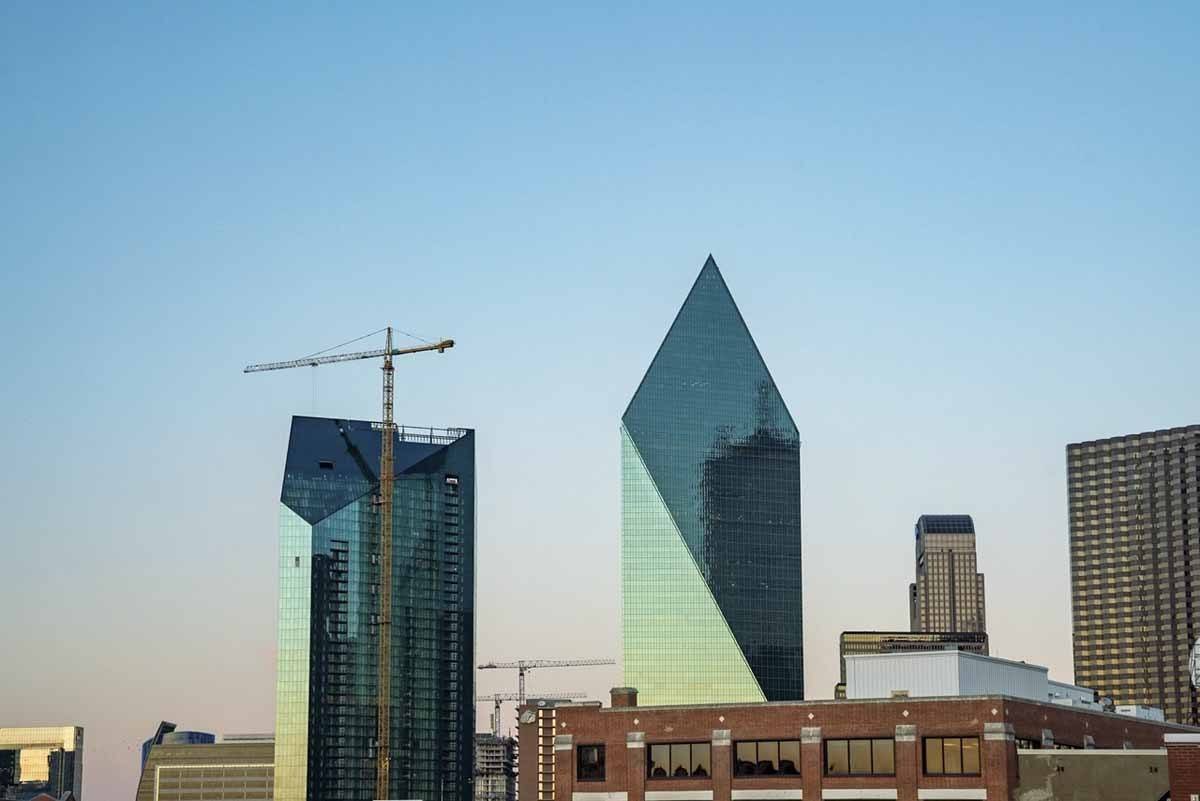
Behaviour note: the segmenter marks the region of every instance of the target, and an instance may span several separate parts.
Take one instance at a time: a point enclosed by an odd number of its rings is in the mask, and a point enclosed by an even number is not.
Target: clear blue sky
[[[399,368],[398,419],[479,429],[479,655],[483,658],[619,655],[618,418],[707,253],[715,254],[804,438],[807,683],[811,697],[828,697],[835,679],[838,630],[905,625],[913,521],[923,511],[975,514],[995,652],[1071,675],[1063,445],[1071,441],[1199,421],[1200,167],[1200,13],[1195,5],[1028,4],[965,12],[961,4],[720,7],[696,5],[470,8],[380,6],[7,4],[0,8],[0,208],[3,532],[0,595],[8,657],[0,661],[0,724],[79,723],[87,727],[86,793],[95,801],[132,793],[139,743],[162,717],[201,730],[264,730],[273,727],[276,506],[290,414],[377,416],[379,373],[367,365],[244,377],[244,363],[300,356],[387,324],[461,342],[449,355],[413,358]],[[531,687],[606,691],[617,672],[534,674]],[[513,676],[483,673],[480,690],[512,689]]]

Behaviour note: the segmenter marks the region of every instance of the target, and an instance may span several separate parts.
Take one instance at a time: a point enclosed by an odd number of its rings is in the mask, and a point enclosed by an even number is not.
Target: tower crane
[[[585,666],[615,665],[617,661],[610,659],[539,660],[534,659],[505,662],[490,662],[478,665],[478,670],[491,669],[517,669],[519,679],[518,704],[523,705],[525,701],[525,675],[527,671],[537,668],[551,668]]]
[[[393,441],[395,429],[393,413],[394,378],[393,357],[432,351],[442,353],[456,344],[451,338],[417,347],[397,349],[393,347],[393,329],[389,325],[386,329],[385,349],[322,356],[316,355],[294,360],[246,366],[244,373],[268,371],[382,357],[383,384],[380,470],[379,475],[379,494],[376,505],[379,515],[379,561],[378,656],[377,733],[376,754],[376,799],[389,798],[390,772],[391,622],[393,519],[392,513],[394,473]]]
[[[518,693],[498,693],[490,695],[476,697],[476,703],[493,702],[494,706],[494,711],[491,719],[493,735],[499,736],[499,725],[501,705],[504,701],[524,701]],[[588,697],[587,693],[571,691],[573,692],[546,692],[536,694],[538,698],[567,700],[582,699]]]

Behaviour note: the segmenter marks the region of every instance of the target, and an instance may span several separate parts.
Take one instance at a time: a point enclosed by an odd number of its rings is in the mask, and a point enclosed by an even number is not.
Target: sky
[[[840,630],[906,627],[914,520],[924,512],[974,515],[993,654],[1047,665],[1058,679],[1072,678],[1064,446],[1071,442],[1199,422],[1200,284],[1200,12],[1194,4],[888,4],[452,6],[448,4],[109,4],[0,5],[0,431],[3,437],[0,548],[0,725],[76,724],[85,726],[85,795],[92,801],[130,796],[137,779],[139,745],[162,719],[213,732],[271,731],[274,724],[277,504],[291,414],[378,418],[380,374],[368,363],[243,376],[245,364],[303,356],[389,324],[426,338],[453,337],[459,345],[445,355],[412,357],[397,366],[398,422],[478,429],[478,655],[480,659],[619,657],[619,418],[707,254],[714,254],[803,438],[805,694],[832,696]],[[530,689],[604,693],[622,680],[616,667],[531,672]],[[479,692],[516,690],[511,672],[482,671]]]

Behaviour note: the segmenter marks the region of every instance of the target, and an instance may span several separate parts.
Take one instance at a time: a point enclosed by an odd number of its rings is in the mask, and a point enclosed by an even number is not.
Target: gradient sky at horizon
[[[713,253],[802,433],[804,482],[806,689],[815,699],[832,694],[839,630],[906,627],[914,521],[921,512],[975,515],[994,654],[1049,665],[1053,677],[1071,678],[1064,449],[1067,442],[1200,422],[1197,297],[1200,292],[1200,12],[1195,5],[1017,4],[968,11],[961,4],[825,6],[684,4],[475,8],[357,3],[353,9],[279,4],[7,4],[0,8],[0,220],[4,535],[0,550],[4,659],[0,661],[0,725],[85,725],[88,800],[129,797],[136,782],[138,747],[162,718],[201,731],[259,731],[273,728],[277,501],[290,414],[377,417],[380,376],[369,364],[244,377],[244,364],[301,356],[391,323],[426,337],[453,336],[460,346],[442,357],[416,357],[398,366],[397,419],[408,424],[472,426],[479,431],[478,657],[619,656],[619,417],[707,254]],[[620,680],[616,669],[531,673],[530,688],[605,691]],[[515,676],[482,672],[479,691],[513,690]]]

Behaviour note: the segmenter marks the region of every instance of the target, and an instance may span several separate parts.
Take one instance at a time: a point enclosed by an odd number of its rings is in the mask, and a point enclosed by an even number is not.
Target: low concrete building
[[[1052,801],[1056,799],[1086,799],[1090,801],[1160,801],[1169,790],[1168,757],[1166,748],[1152,749],[1102,750],[1018,750],[1018,780],[1012,801]]]
[[[248,740],[232,735],[216,743],[162,743],[151,746],[137,789],[136,801],[186,801],[203,798],[208,799],[270,801],[274,796],[274,741],[258,735]]]
[[[997,694],[1037,701],[1051,701],[1068,705],[1099,708],[1092,690],[1060,682],[1049,681],[1047,667],[961,651],[926,652],[855,655],[846,657],[846,697],[850,700],[897,697],[944,697]]]
[[[865,654],[960,650],[984,655],[988,655],[988,635],[984,632],[891,631],[860,631],[843,631],[839,638],[839,682],[835,689],[835,698],[845,698],[846,670],[846,656]]]
[[[1163,710],[1156,708],[1142,705],[1126,704],[1119,704],[1114,707],[1116,713],[1149,720],[1165,721],[1165,714]]]

